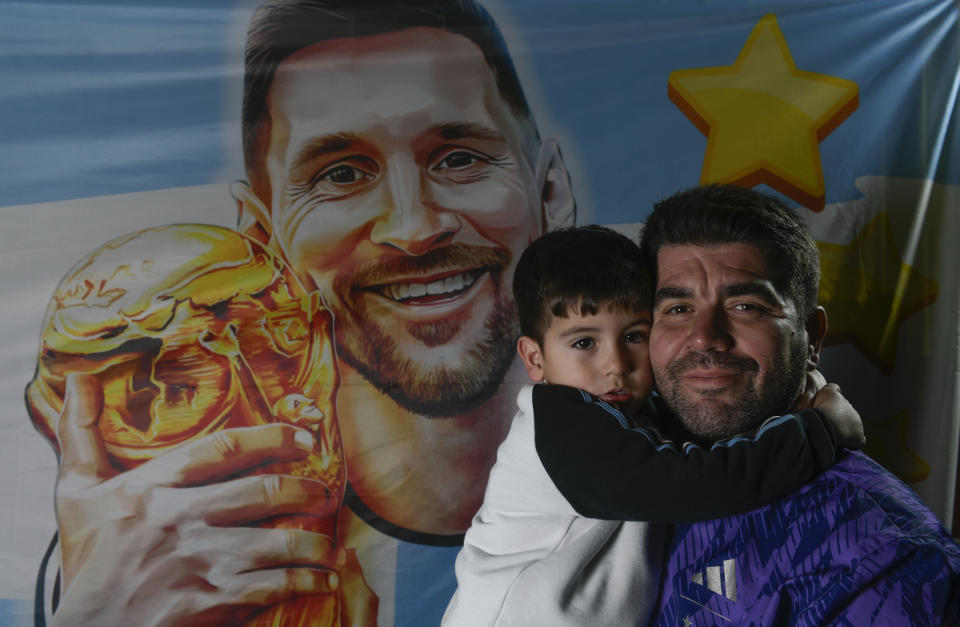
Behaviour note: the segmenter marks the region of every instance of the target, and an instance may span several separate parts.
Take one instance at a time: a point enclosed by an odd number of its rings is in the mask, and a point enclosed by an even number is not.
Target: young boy
[[[734,437],[706,450],[690,443],[680,448],[661,438],[651,425],[653,380],[647,342],[651,324],[652,279],[635,243],[604,227],[587,225],[548,233],[529,246],[518,263],[513,285],[523,335],[517,349],[531,379],[545,385],[527,386],[518,395],[519,409],[489,477],[484,503],[474,518],[456,563],[458,589],[445,613],[443,625],[645,625],[659,588],[659,566],[667,528],[651,524],[716,518],[760,506],[791,491],[833,463],[836,446],[859,446],[863,435],[859,416],[831,385],[816,396],[816,408],[769,420],[751,437]]]

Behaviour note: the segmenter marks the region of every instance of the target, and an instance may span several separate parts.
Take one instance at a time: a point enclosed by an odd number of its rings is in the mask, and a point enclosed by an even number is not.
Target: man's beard
[[[665,369],[658,369],[655,374],[660,394],[688,431],[705,442],[711,442],[741,434],[750,434],[770,417],[787,413],[795,401],[802,383],[806,360],[802,339],[798,339],[784,364],[767,372],[761,389],[757,389],[756,375],[759,371],[759,363],[748,357],[738,357],[721,352],[689,353],[668,365]],[[717,390],[715,395],[706,390],[694,397],[684,396],[680,389],[680,377],[684,372],[699,367],[735,368],[753,375],[733,402],[710,401],[711,396],[720,396],[727,390]]]
[[[472,347],[457,356],[456,365],[425,364],[402,353],[393,337],[374,319],[367,314],[363,296],[349,300],[349,325],[334,323],[338,356],[399,405],[412,412],[432,417],[455,416],[480,407],[498,390],[513,361],[519,327],[513,302],[504,298],[503,269],[509,265],[510,252],[479,247],[459,246],[437,250],[417,258],[410,257],[381,262],[353,274],[350,281],[355,285],[374,285],[397,276],[407,276],[419,271],[425,274],[448,267],[489,267],[490,279],[495,284],[493,307]],[[460,332],[465,322],[452,317],[428,322],[408,322],[406,328],[408,334],[424,345],[422,351],[440,350]]]

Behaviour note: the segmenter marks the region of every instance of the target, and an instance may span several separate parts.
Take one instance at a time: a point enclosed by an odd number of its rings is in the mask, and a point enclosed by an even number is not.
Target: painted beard
[[[794,403],[802,383],[806,360],[801,339],[792,346],[785,364],[768,372],[760,390],[757,385],[756,376],[759,371],[759,363],[748,357],[739,357],[719,352],[689,353],[655,372],[655,378],[661,395],[689,432],[709,443],[739,434],[751,433],[770,417],[786,413]],[[713,401],[709,392],[703,392],[698,395],[684,395],[680,388],[680,377],[687,371],[702,367],[736,368],[753,374],[748,384],[738,391],[733,402]]]
[[[511,254],[503,249],[459,245],[436,250],[419,257],[402,257],[383,259],[362,268],[349,277],[349,284],[334,284],[334,291],[344,297],[345,310],[341,312],[333,305],[338,356],[385,394],[409,411],[431,417],[452,417],[479,407],[498,390],[514,358],[514,348],[519,331],[514,303],[504,297],[503,270],[509,266]],[[444,286],[452,294],[468,291],[474,282],[488,274],[493,286],[493,306],[477,338],[450,363],[438,364],[416,359],[418,353],[442,350],[460,334],[467,323],[461,315],[426,321],[405,323],[405,332],[421,345],[418,350],[404,352],[380,321],[370,315],[366,305],[367,291],[392,299],[416,298],[419,292],[390,283],[400,276],[427,276],[441,273],[450,268],[470,268]],[[336,324],[346,318],[350,324]]]

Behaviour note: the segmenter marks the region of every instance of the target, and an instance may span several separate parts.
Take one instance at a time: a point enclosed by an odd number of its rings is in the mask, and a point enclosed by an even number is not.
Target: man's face
[[[709,441],[753,430],[766,418],[787,412],[798,395],[809,353],[807,333],[791,298],[778,291],[770,280],[763,255],[757,247],[739,242],[705,246],[667,245],[658,251],[658,276],[651,341],[651,359],[659,391],[690,432]]]
[[[269,203],[273,241],[308,286],[319,288],[334,316],[339,356],[405,408],[432,415],[449,415],[481,403],[491,395],[512,361],[512,341],[518,335],[510,287],[516,259],[525,246],[543,231],[539,176],[525,154],[521,126],[501,98],[479,48],[468,39],[437,29],[417,28],[377,36],[329,41],[302,50],[280,64],[269,95],[271,137],[266,162],[271,189]]]

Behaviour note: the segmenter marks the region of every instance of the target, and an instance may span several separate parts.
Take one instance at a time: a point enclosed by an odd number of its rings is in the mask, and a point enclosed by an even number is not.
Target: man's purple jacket
[[[835,465],[799,489],[765,507],[742,514],[676,526],[662,578],[663,586],[655,615],[656,625],[960,625],[960,548],[915,493],[871,459],[857,452],[842,452]]]

